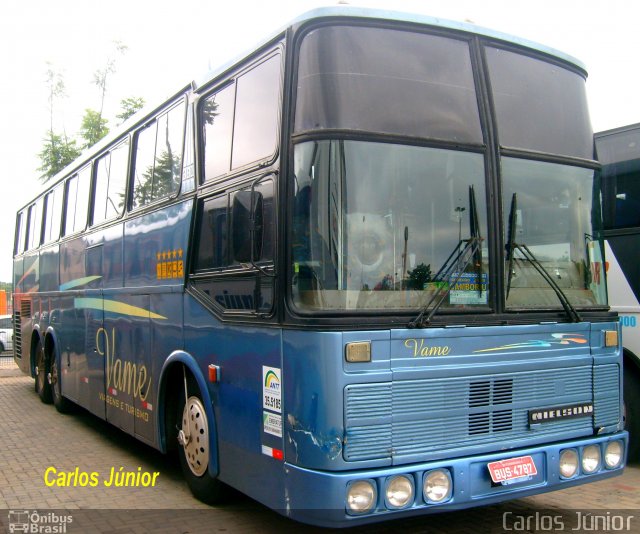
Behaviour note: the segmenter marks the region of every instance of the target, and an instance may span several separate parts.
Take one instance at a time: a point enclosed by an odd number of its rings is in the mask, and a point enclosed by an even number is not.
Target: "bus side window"
[[[96,165],[96,170],[93,205],[93,224],[97,224],[105,220],[114,218],[122,214],[125,200],[128,154],[129,142],[125,141],[100,158]]]
[[[275,55],[265,61],[243,75],[238,79],[237,88],[233,137],[232,160],[232,170],[251,163],[273,156],[276,150],[277,144],[280,88],[280,68],[281,60],[280,55]]]
[[[45,215],[43,243],[49,243],[57,240],[60,236],[60,230],[62,206],[62,197],[63,190],[62,186],[58,186],[48,193],[45,198],[45,207],[44,211]]]
[[[79,172],[78,176],[77,193],[76,199],[75,218],[73,229],[74,233],[86,229],[89,202],[89,198],[91,174],[91,166],[89,165]]]
[[[147,125],[137,133],[133,180],[133,207],[138,208],[163,198],[175,196],[180,186],[184,133],[185,105],[178,105]]]
[[[26,246],[26,250],[30,250],[38,247],[41,242],[42,218],[43,199],[41,198],[34,204],[29,207],[28,214],[28,233]]]
[[[227,245],[228,223],[228,194],[223,195],[205,200],[201,214],[198,238],[198,253],[195,262],[195,270],[199,271],[224,267],[228,265],[228,249]]]
[[[14,254],[20,254],[24,252],[25,242],[25,223],[24,212],[19,212],[17,216],[16,229],[16,233],[14,250]]]
[[[202,136],[204,144],[204,155],[205,181],[227,173],[230,169],[235,91],[235,83],[220,90],[206,99],[200,109],[200,113],[202,128]]]
[[[65,219],[63,235],[67,236],[73,233],[76,209],[76,202],[78,183],[78,178],[77,175],[68,179],[66,183],[66,191],[64,215]]]

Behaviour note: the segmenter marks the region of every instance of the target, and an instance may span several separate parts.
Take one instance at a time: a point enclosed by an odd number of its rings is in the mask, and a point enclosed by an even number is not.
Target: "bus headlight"
[[[427,472],[425,475],[423,486],[423,491],[424,497],[427,502],[436,503],[449,499],[452,493],[452,482],[448,470],[442,469],[438,469]]]
[[[565,478],[570,478],[574,477],[577,473],[579,462],[578,455],[575,449],[567,449],[562,451],[560,455],[559,468],[561,476]]]
[[[402,508],[411,503],[413,499],[414,489],[413,482],[406,475],[399,475],[389,479],[386,489],[386,497],[387,505],[392,508]]]
[[[357,514],[366,513],[372,509],[375,503],[376,497],[376,490],[373,482],[368,480],[360,480],[350,484],[347,489],[347,506],[350,513]]]
[[[582,458],[582,469],[584,473],[590,474],[596,472],[600,468],[601,460],[601,456],[600,447],[597,445],[589,445],[583,449]]]
[[[604,457],[607,468],[614,468],[618,467],[621,463],[623,458],[624,450],[622,442],[618,441],[612,441],[606,444]]]

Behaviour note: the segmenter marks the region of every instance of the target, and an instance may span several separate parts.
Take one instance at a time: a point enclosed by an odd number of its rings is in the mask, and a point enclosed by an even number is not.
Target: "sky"
[[[3,169],[0,177],[0,281],[11,281],[15,212],[41,191],[38,153],[51,123],[45,73],[50,66],[64,77],[66,98],[56,101],[54,129],[75,137],[85,108],[100,109],[100,95],[92,80],[95,72],[104,67],[109,58],[115,58],[115,72],[109,77],[104,112],[111,128],[117,126],[120,99],[142,96],[148,104],[159,103],[186,84],[247,51],[300,14],[314,8],[338,3],[298,0],[225,1],[219,0],[111,0],[105,3],[88,0],[26,0],[22,2],[4,2],[0,8],[0,161]],[[594,132],[640,122],[640,100],[638,96],[640,40],[637,29],[640,22],[640,3],[636,0],[460,0],[349,0],[348,4],[417,13],[458,21],[465,21],[544,44],[577,58],[588,68],[587,90]],[[125,54],[116,55],[114,41],[127,45]]]

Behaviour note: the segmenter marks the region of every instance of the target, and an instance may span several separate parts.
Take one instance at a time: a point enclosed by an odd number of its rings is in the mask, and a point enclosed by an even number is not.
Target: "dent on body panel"
[[[284,332],[283,354],[284,408],[286,413],[285,422],[285,446],[288,460],[301,466],[317,468],[327,468],[341,457],[344,440],[341,367],[335,364],[335,358],[341,356],[341,333]]]

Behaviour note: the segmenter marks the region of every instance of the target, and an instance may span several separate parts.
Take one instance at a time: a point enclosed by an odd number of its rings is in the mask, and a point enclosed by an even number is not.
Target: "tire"
[[[70,413],[73,409],[73,403],[61,395],[61,368],[60,359],[54,348],[53,362],[51,362],[49,378],[53,405],[59,413]]]
[[[624,394],[625,416],[625,428],[630,434],[628,451],[627,463],[640,463],[640,373],[634,369],[628,366],[624,370]]]
[[[49,358],[47,356],[41,339],[39,339],[36,346],[35,357],[35,390],[43,403],[48,404],[52,404],[52,398],[51,387],[49,382],[50,364]]]
[[[216,478],[211,477],[208,472],[210,450],[209,452],[210,427],[199,390],[194,384],[188,383],[188,398],[185,404],[184,390],[181,395],[181,399],[178,403],[177,423],[178,431],[178,453],[183,474],[192,493],[199,500],[208,504],[219,502],[222,497],[222,483]]]

